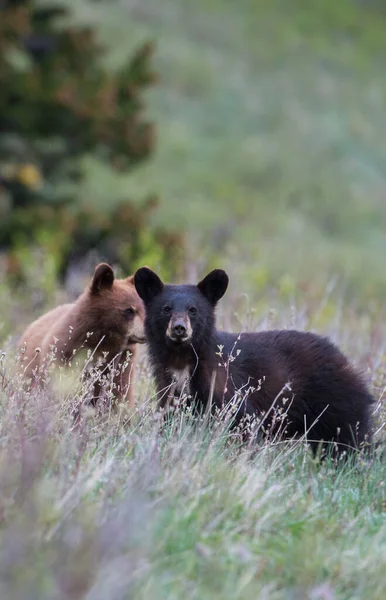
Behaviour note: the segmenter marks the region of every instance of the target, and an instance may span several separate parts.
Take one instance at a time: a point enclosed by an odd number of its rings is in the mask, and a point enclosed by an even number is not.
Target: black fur
[[[306,431],[314,452],[320,440],[338,442],[339,448],[356,447],[371,439],[371,414],[373,399],[363,379],[340,350],[326,338],[313,333],[290,330],[234,334],[217,331],[215,327],[215,305],[225,292],[228,284],[226,272],[215,270],[197,285],[164,285],[156,274],[146,267],[136,271],[134,280],[137,291],[144,302],[146,310],[145,329],[150,357],[158,391],[162,397],[161,406],[166,403],[165,389],[173,384],[173,372],[189,368],[189,387],[196,406],[204,409],[208,401],[213,370],[216,374],[212,404],[220,408],[232,398],[237,390],[251,388],[239,405],[238,420],[242,415],[261,416],[267,414],[265,425],[275,427],[273,413],[280,408],[286,411],[285,430],[280,426],[281,434],[288,438],[303,436]],[[185,342],[172,341],[167,334],[168,324],[175,314],[188,316],[192,331],[191,339]],[[224,366],[231,354],[236,358],[229,363],[228,377]],[[218,357],[219,347],[222,347],[222,357]]]

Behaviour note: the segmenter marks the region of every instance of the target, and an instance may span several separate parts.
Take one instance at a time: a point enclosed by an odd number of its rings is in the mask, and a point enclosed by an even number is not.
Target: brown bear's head
[[[93,333],[89,345],[95,347],[95,343],[99,343],[99,350],[117,353],[126,349],[133,344],[145,342],[144,325],[145,312],[143,303],[136,291],[133,280],[133,276],[123,279],[116,279],[113,270],[109,264],[101,263],[96,267],[92,281],[82,296],[82,312],[84,316],[84,328]]]

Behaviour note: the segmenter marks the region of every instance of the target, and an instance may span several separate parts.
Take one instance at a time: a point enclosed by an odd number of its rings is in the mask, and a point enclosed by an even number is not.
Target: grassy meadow
[[[68,0],[77,21],[96,24],[110,51],[107,59],[113,67],[142,40],[155,39],[159,85],[147,94],[148,111],[158,125],[158,143],[154,158],[132,174],[119,177],[91,158],[85,161],[84,197],[104,209],[112,197],[125,196],[140,202],[147,192],[159,192],[162,206],[154,218],[186,230],[189,247],[187,277],[193,281],[214,266],[226,268],[231,276],[230,288],[218,309],[218,326],[235,330],[289,327],[315,331],[330,336],[365,373],[377,402],[374,417],[377,441],[384,441],[386,370],[386,280],[383,263],[386,252],[386,139],[384,60],[386,53],[386,15],[381,3],[323,0],[117,0],[106,3]],[[32,254],[29,284],[17,294],[0,284],[0,597],[9,600],[266,600],[383,600],[385,594],[386,534],[386,461],[379,456],[338,465],[314,462],[304,443],[288,445],[275,440],[256,448],[242,447],[220,421],[209,432],[182,412],[168,429],[160,431],[149,367],[143,354],[137,379],[136,411],[128,428],[117,414],[92,415],[74,432],[68,408],[86,398],[87,386],[61,371],[48,392],[24,392],[15,362],[15,341],[25,325],[42,311],[42,289],[51,306],[69,296],[66,289],[46,290],[50,262]]]

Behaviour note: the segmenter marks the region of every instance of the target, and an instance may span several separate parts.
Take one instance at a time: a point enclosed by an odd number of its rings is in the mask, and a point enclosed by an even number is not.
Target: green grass
[[[382,600],[384,593],[384,573],[386,538],[386,459],[360,459],[355,463],[315,462],[303,444],[286,445],[279,441],[241,449],[237,439],[231,439],[220,422],[210,434],[187,415],[177,413],[171,427],[160,431],[146,356],[142,356],[136,386],[136,412],[130,426],[124,426],[119,418],[104,412],[99,419],[93,416],[78,430],[73,431],[67,409],[87,397],[87,389],[62,372],[48,392],[24,392],[13,363],[14,341],[3,342],[0,368],[0,596],[12,600],[83,600],[122,599],[229,599]],[[267,312],[265,303],[256,306],[256,311],[232,316],[232,303],[219,306],[218,324],[235,329],[282,326],[316,330],[329,335],[364,369],[376,399],[380,401],[375,417],[376,439],[384,445],[386,366],[383,327],[375,318],[323,301],[315,305],[303,303],[294,311]],[[1,319],[5,321],[16,305],[3,302]],[[285,308],[287,296],[279,298]]]
[[[160,75],[160,85],[148,94],[149,112],[158,125],[158,145],[153,161],[130,175],[118,178],[91,160],[87,162],[88,176],[83,195],[102,205],[117,194],[139,199],[148,191],[160,192],[162,206],[157,216],[159,221],[188,229],[192,240],[188,258],[203,266],[213,261],[237,265],[239,277],[234,284],[255,295],[258,289],[253,279],[254,270],[262,270],[272,286],[283,276],[291,276],[297,284],[312,281],[315,271],[322,272],[323,281],[335,273],[345,278],[352,291],[366,303],[374,294],[386,296],[383,259],[386,248],[384,187],[386,170],[383,60],[386,55],[386,15],[373,3],[362,5],[353,1],[313,0],[309,2],[278,0],[207,1],[144,0],[139,3],[118,1],[111,5],[69,1],[78,21],[91,22],[99,26],[100,35],[111,51],[108,59],[111,65],[119,63],[141,40],[154,39],[156,43],[155,65]]]
[[[65,406],[85,393],[80,387],[77,398],[70,394],[63,378],[55,394],[23,394],[11,365],[2,370],[0,441],[0,544],[0,596],[9,599],[162,599],[316,599],[382,599],[384,594],[386,463],[378,459],[347,464],[315,463],[304,446],[264,445],[257,451],[239,450],[219,423],[210,434],[194,426],[188,415],[177,414],[173,425],[162,434],[149,399],[147,372],[144,366],[139,383],[140,401],[130,429],[123,427],[115,417],[94,419],[73,434]]]

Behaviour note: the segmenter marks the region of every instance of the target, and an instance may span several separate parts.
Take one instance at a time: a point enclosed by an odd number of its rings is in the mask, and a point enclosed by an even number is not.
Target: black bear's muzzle
[[[166,333],[167,337],[174,342],[179,343],[186,342],[190,340],[192,336],[192,329],[189,317],[187,314],[178,313],[171,316],[168,327]]]

